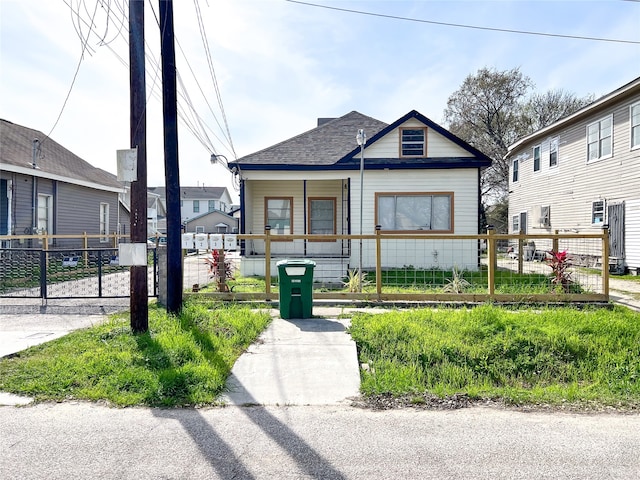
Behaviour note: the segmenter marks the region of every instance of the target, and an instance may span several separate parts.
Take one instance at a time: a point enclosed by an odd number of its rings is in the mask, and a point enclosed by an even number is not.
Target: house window
[[[292,225],[292,215],[293,197],[286,197],[278,198],[273,197],[269,198],[265,198],[265,225],[271,226],[271,234],[292,234],[293,230]]]
[[[512,181],[513,183],[518,182],[519,165],[519,161],[518,159],[514,159],[513,161],[512,174]]]
[[[541,146],[539,145],[534,147],[533,148],[533,168],[534,172],[536,172],[540,171],[540,158]]]
[[[601,200],[600,201],[596,201],[592,203],[592,224],[603,224],[605,217],[605,202]]]
[[[592,161],[608,157],[612,155],[612,117],[611,115],[587,126],[587,161]]]
[[[558,139],[557,137],[550,140],[550,144],[549,163],[549,167],[556,167],[558,164]]]
[[[215,209],[215,200],[209,200],[208,203],[208,212],[213,212]]]
[[[381,225],[382,230],[393,231],[426,231],[453,232],[453,192],[448,192],[437,193],[398,193],[394,194],[386,193],[376,193],[376,224]]]
[[[199,200],[194,200],[193,203],[193,212],[195,213],[199,213],[200,211],[200,204]]]
[[[544,227],[551,227],[550,214],[550,206],[542,206],[541,209],[540,224]]]
[[[401,157],[421,157],[426,155],[426,128],[401,128],[401,144],[400,148],[401,152]]]
[[[205,227],[203,226],[196,226],[195,229],[195,233],[197,234],[201,234],[205,233]]]
[[[640,102],[630,106],[630,112],[631,136],[631,149],[635,148],[640,147]]]
[[[39,194],[38,197],[38,209],[37,228],[39,233],[52,233],[52,196]]]
[[[520,229],[520,222],[519,224],[520,215],[515,215],[513,216],[512,217],[512,232],[515,233],[519,233]]]
[[[106,235],[108,235],[109,223],[109,203],[100,203],[99,224],[99,229],[100,235],[104,235],[104,236],[100,238],[100,242],[105,243],[109,241],[108,237]]]
[[[308,202],[309,206],[309,221],[308,230],[310,234],[318,234],[331,235],[336,233],[336,198],[309,198]]]

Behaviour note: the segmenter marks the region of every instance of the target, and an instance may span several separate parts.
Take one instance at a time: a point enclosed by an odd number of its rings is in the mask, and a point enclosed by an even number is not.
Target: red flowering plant
[[[551,281],[557,288],[561,288],[564,293],[569,293],[571,284],[572,284],[571,273],[567,270],[571,265],[567,250],[563,251],[554,251],[552,250],[547,252],[548,256],[546,262],[552,269]]]
[[[218,287],[218,291],[223,292],[229,292],[229,287],[226,280],[233,280],[233,271],[234,267],[231,259],[224,256],[224,252],[221,250],[212,250],[210,258],[205,258],[208,268],[208,272],[211,278],[216,280]]]

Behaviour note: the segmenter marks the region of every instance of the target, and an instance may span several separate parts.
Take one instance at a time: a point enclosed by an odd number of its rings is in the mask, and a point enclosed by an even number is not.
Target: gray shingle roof
[[[38,139],[41,144],[40,153],[37,157],[38,175],[45,176],[49,174],[69,179],[72,184],[73,180],[91,183],[113,188],[122,188],[122,184],[118,182],[116,176],[104,170],[93,166],[39,131],[15,124],[9,121],[0,119],[0,165],[3,169],[9,166],[28,168],[32,168],[33,152],[33,140]]]
[[[226,187],[204,186],[199,187],[180,187],[180,198],[187,199],[220,199],[227,190]],[[148,191],[160,195],[161,198],[166,199],[166,187],[149,187]]]
[[[315,128],[290,139],[255,153],[243,157],[233,162],[229,162],[229,165],[239,164],[241,168],[245,165],[313,165],[318,166],[334,164],[357,147],[356,136],[359,129],[363,128],[369,138],[385,128],[388,124],[354,111],[353,111],[341,117],[328,121]]]

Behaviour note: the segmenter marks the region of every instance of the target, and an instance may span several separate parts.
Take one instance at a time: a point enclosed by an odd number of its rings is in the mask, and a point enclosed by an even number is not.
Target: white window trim
[[[550,207],[550,205],[546,204],[548,205],[542,205],[541,208],[540,225],[544,228],[551,228]],[[545,220],[545,216],[543,215],[544,209],[547,209],[548,214],[547,217],[547,222],[543,221]]]
[[[104,237],[100,237],[100,243],[107,243],[109,240],[108,236],[109,234],[109,223],[110,207],[109,203],[101,202],[99,208],[100,208],[99,215],[99,229],[101,235],[108,235]],[[104,232],[102,231],[103,217],[102,219],[103,214],[103,210],[106,206],[105,214],[106,213],[104,221],[105,227]]]
[[[606,218],[607,204],[606,200],[602,199],[595,199],[590,204],[590,224],[594,226],[603,226],[606,222]],[[602,202],[602,222],[594,222],[594,204],[597,202]]]
[[[517,157],[512,160],[512,162],[510,176],[511,183],[515,184],[519,182],[521,173],[520,170],[520,166],[522,159],[523,158]],[[518,173],[517,178],[518,179],[514,180],[514,173],[516,162],[518,165]]]
[[[558,136],[556,137],[551,137],[549,140],[549,161],[548,165],[549,169],[556,169],[558,168],[560,163],[559,149],[560,145],[559,138]],[[556,163],[555,165],[551,165],[551,147],[555,142],[556,150]]]
[[[640,110],[640,102],[632,103],[629,107],[629,127],[630,141],[629,139],[630,145],[630,150],[633,150],[640,149],[640,141],[637,145],[633,145],[633,129],[634,125],[632,123],[632,118],[633,108],[638,107]],[[640,122],[639,124],[635,126],[639,129],[640,129]]]
[[[537,144],[539,145],[534,145],[532,148],[532,165],[533,173],[536,174],[540,173],[542,170],[542,144]],[[538,168],[536,171],[535,166],[535,153],[536,147],[538,150]]]
[[[587,164],[593,163],[613,157],[614,141],[614,132],[613,113],[603,117],[586,125],[585,131],[586,149],[586,160]],[[611,123],[611,153],[605,156],[602,156],[599,150],[599,158],[589,159],[589,127],[596,124],[600,124],[602,121],[609,119]],[[600,143],[601,138],[599,134],[598,142]],[[600,133],[600,127],[599,130]]]

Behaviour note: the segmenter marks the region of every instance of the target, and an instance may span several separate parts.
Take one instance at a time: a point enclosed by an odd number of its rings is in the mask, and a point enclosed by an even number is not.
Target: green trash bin
[[[304,259],[300,260],[282,260],[277,263],[279,278],[279,299],[280,315],[282,319],[301,318],[310,318],[312,315],[312,303],[313,273],[316,263],[311,260]]]

